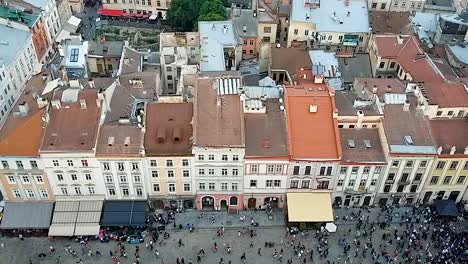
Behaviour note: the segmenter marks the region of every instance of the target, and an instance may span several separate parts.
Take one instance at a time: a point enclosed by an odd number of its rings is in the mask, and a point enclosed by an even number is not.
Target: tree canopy
[[[176,30],[185,31],[191,31],[197,29],[197,21],[217,21],[226,19],[226,9],[224,8],[222,0],[172,0],[171,5],[167,12],[168,21],[170,26]]]

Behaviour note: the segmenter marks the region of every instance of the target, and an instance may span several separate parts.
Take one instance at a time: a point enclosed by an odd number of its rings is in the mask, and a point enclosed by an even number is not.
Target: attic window
[[[269,147],[270,149],[270,140],[266,139],[264,140],[263,141],[263,147],[268,149]]]
[[[405,139],[405,143],[408,145],[414,145],[414,143],[411,136],[405,136],[404,139]]]
[[[348,140],[348,147],[351,148],[355,148],[355,141],[353,140]]]
[[[363,140],[364,142],[365,147],[367,148],[371,148],[371,145],[370,140]]]

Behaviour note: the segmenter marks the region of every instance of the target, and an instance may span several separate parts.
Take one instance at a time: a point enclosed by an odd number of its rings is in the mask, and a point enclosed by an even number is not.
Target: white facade
[[[291,160],[288,169],[288,186],[287,184],[288,191],[296,192],[321,191],[327,191],[331,192],[333,190],[334,180],[334,175],[335,175],[339,165],[338,161],[335,162],[331,161],[329,162],[325,161],[321,162],[315,161],[307,161]]]
[[[26,0],[24,1],[42,10],[45,18],[48,31],[49,42],[54,43],[55,38],[60,31],[62,25],[59,16],[56,2],[52,0]]]
[[[142,158],[98,158],[100,168],[102,171],[102,178],[104,182],[106,191],[105,190],[106,199],[114,200],[119,199],[146,199],[148,194],[146,182],[147,176],[143,160]]]

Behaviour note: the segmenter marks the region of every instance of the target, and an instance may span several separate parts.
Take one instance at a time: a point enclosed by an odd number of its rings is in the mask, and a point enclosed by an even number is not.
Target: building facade
[[[104,8],[109,9],[123,10],[124,13],[151,14],[155,14],[159,18],[166,18],[166,13],[170,6],[171,0],[114,0],[116,1],[110,0],[104,0],[103,3]]]

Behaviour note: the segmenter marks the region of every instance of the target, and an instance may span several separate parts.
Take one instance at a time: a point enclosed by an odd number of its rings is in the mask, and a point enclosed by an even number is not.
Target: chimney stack
[[[408,112],[410,108],[410,104],[409,101],[406,101],[403,105],[403,111],[407,112],[407,110]]]
[[[28,115],[29,111],[28,103],[27,102],[24,102],[20,103],[18,107],[19,107],[19,111],[21,116],[23,116],[23,117]]]
[[[468,145],[466,148],[465,146],[464,153],[466,155],[468,155]]]
[[[450,151],[450,155],[454,155],[456,151],[456,147],[454,146],[453,145]]]
[[[80,109],[87,109],[86,100],[84,99],[80,99]]]
[[[443,149],[440,145],[437,150],[438,155],[442,155],[441,154],[443,150]]]
[[[89,79],[88,82],[88,83],[91,89],[92,87],[94,89],[95,88],[95,84],[93,79]]]

